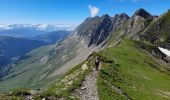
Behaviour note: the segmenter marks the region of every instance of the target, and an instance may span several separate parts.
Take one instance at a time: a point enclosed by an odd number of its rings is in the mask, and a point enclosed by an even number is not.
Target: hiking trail
[[[75,96],[81,100],[99,100],[99,98],[97,88],[97,79],[98,71],[96,71],[93,67],[93,71],[91,72],[89,73],[91,74],[86,75],[81,87],[80,88],[75,90],[73,94]],[[85,64],[81,65],[84,66],[88,66]]]

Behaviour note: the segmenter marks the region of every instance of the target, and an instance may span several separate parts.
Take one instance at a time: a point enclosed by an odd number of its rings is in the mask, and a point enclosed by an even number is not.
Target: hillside
[[[116,66],[112,64],[102,64],[102,68],[99,73],[98,82],[97,86],[98,85],[99,96],[102,100],[111,99],[116,99],[114,98],[121,99],[140,100],[141,98],[145,100],[151,100],[156,98],[156,100],[169,100],[170,96],[169,94],[168,94],[170,90],[169,83],[170,83],[169,78],[169,72],[166,68],[169,66],[156,61],[154,57],[146,53],[146,51],[142,50],[139,46],[140,43],[130,40],[124,40],[115,48],[106,48],[108,49],[102,51],[101,54],[103,54],[109,58],[109,59],[113,59],[117,61],[116,62],[117,66]]]
[[[11,65],[20,59],[23,59],[24,54],[25,54],[32,50],[41,46],[45,45],[46,43],[42,41],[34,40],[23,38],[17,38],[5,36],[0,36],[0,70],[1,68],[0,73],[0,77],[4,76],[4,71],[2,70],[7,70],[10,65]],[[6,71],[5,72],[6,74]]]

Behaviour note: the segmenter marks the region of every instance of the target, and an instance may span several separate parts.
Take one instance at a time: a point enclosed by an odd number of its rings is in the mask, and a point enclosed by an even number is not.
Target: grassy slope
[[[113,90],[109,84],[115,85],[117,87],[123,90],[130,98],[138,100],[142,99],[145,100],[149,100],[154,99],[161,100],[170,99],[170,94],[169,96],[170,90],[170,77],[169,75],[164,73],[165,72],[161,72],[155,68],[153,67],[164,67],[157,63],[150,57],[142,51],[137,48],[136,47],[136,42],[129,40],[124,40],[118,47],[114,48],[108,48],[102,51],[102,53],[103,53],[109,57],[109,59],[116,59],[119,66],[118,66],[111,64],[103,64],[103,66],[99,74],[98,81],[98,87],[99,93],[101,100],[112,99],[127,99],[126,97],[121,95]]]

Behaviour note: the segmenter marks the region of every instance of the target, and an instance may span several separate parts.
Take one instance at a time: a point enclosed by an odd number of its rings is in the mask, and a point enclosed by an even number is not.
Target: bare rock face
[[[107,14],[102,16],[103,17],[97,17],[99,16],[92,18],[88,18],[79,26],[78,26],[76,30],[77,34],[78,35],[79,35],[84,42],[82,42],[88,46],[86,47],[89,47],[93,45],[98,45],[102,43],[104,41],[111,35],[113,31],[117,29],[121,24],[123,22],[130,18],[129,17],[127,14],[123,13],[124,14],[117,14],[113,17],[111,17],[108,15]]]
[[[166,58],[168,62],[169,64],[170,62],[170,57],[167,56]]]
[[[127,14],[123,13],[121,14],[117,14],[113,17],[112,18],[113,28],[114,30],[113,31],[117,29],[126,21],[130,18]]]
[[[112,21],[110,16],[108,15],[104,15],[101,17],[87,18],[78,28],[77,26],[76,32],[77,30],[77,35],[78,35],[84,40],[84,44],[86,44],[89,48],[92,45],[98,45],[106,39],[109,35],[112,29]]]
[[[110,34],[112,30],[113,27],[111,26],[113,26],[112,23],[110,16],[106,15],[102,16],[100,20],[101,20],[99,24],[93,32],[92,32],[90,40],[88,46],[90,46],[94,44],[94,45],[98,45],[104,41]]]
[[[138,10],[134,13],[134,14],[129,20],[128,24],[127,33],[130,38],[134,38],[135,40],[139,40],[139,35],[150,23],[153,19],[153,16],[143,9],[142,8]]]
[[[152,19],[153,17],[153,16],[142,8],[138,9],[134,14],[135,17],[135,15],[140,16],[145,19]]]

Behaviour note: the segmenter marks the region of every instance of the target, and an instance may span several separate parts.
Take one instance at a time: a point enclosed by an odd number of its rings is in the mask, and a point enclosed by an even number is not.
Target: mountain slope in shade
[[[45,42],[36,40],[32,40],[24,38],[17,38],[4,36],[0,36],[0,54],[2,58],[3,58],[3,57],[8,59],[7,62],[15,58],[15,57],[19,57],[24,55],[26,53],[40,46],[45,45]],[[5,61],[3,64],[3,60],[0,64],[2,66],[6,64]]]
[[[41,46],[46,45],[46,43],[42,41],[36,40],[32,40],[24,38],[17,38],[5,36],[0,36],[0,70],[1,68],[0,73],[0,78],[7,74],[9,70],[13,65],[13,63],[17,62],[19,60],[24,58],[23,56],[27,53]]]

